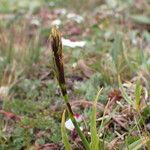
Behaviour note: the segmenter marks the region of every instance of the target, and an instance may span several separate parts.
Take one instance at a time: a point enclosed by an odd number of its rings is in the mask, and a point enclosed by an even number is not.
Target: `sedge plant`
[[[62,43],[61,39],[61,35],[59,31],[55,26],[54,28],[52,28],[50,37],[51,49],[53,53],[54,59],[54,67],[55,75],[58,81],[61,91],[63,98],[67,108],[68,114],[78,134],[81,139],[83,144],[86,149],[87,150],[91,150],[90,145],[85,136],[81,130],[74,116],[74,114],[72,110],[71,105],[70,105],[68,96],[67,91],[65,79],[64,73],[63,56]]]

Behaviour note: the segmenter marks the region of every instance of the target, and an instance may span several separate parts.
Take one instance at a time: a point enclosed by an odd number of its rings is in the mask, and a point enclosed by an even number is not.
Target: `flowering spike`
[[[51,41],[51,48],[54,55],[54,60],[55,68],[54,68],[56,72],[56,76],[60,86],[61,90],[63,96],[66,97],[67,93],[65,80],[64,75],[63,57],[62,46],[61,35],[59,31],[55,26],[54,28],[52,28],[50,39]]]

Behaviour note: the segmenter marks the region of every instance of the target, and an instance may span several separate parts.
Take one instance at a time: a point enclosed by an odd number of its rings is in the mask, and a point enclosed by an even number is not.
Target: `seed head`
[[[62,46],[61,35],[59,31],[55,26],[53,29],[52,27],[50,38],[51,43],[51,47],[54,57],[54,68],[56,75],[58,81],[63,95],[64,97],[67,93],[66,86],[64,75],[63,57]]]

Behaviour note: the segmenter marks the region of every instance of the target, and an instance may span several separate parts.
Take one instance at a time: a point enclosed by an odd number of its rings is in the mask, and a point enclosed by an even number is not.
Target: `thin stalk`
[[[81,130],[75,118],[74,117],[74,116],[71,106],[69,102],[66,103],[66,104],[69,115],[70,118],[75,127],[75,128],[81,139],[86,149],[86,150],[90,150],[90,146],[87,140]],[[66,98],[68,99],[68,96],[67,96],[63,98],[67,99]]]
[[[55,74],[57,78],[61,91],[62,94],[67,107],[67,108],[69,115],[69,116],[71,120],[74,125],[75,128],[83,143],[86,149],[86,150],[90,150],[90,145],[85,137],[78,124],[75,118],[74,119],[74,114],[72,110],[71,105],[70,105],[68,96],[67,91],[65,79],[64,74],[63,59],[62,44],[61,39],[61,35],[59,31],[55,28],[52,28],[50,39],[51,43],[51,47],[54,57],[54,66]]]

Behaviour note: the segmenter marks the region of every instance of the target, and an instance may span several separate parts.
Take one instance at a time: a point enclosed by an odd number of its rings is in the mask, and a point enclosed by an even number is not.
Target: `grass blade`
[[[103,89],[100,89],[93,104],[91,115],[90,125],[91,125],[90,129],[91,135],[91,146],[90,144],[91,148],[91,149],[95,150],[99,150],[99,138],[97,133],[96,122],[96,112],[97,108],[96,110],[97,101],[102,90]]]
[[[137,81],[136,85],[135,94],[135,107],[138,112],[140,109],[140,104],[142,91],[142,87],[140,83],[140,81]]]
[[[123,87],[121,81],[120,77],[118,77],[119,87],[123,97],[128,103],[128,104],[133,105],[133,103],[132,99],[128,96]]]
[[[71,146],[69,142],[68,135],[67,137],[65,126],[65,111],[66,113],[65,109],[62,116],[61,129],[62,139],[66,150],[72,150]]]
[[[150,138],[148,137],[142,137],[142,138],[134,142],[128,146],[129,147],[124,150],[138,150],[144,145],[148,142],[150,141]]]
[[[123,39],[121,34],[119,33],[117,33],[116,38],[115,36],[114,42],[112,46],[111,53],[112,58],[114,62],[117,72],[119,71],[119,64],[120,66],[119,59],[119,55],[120,57],[123,52],[123,48],[122,41]]]

